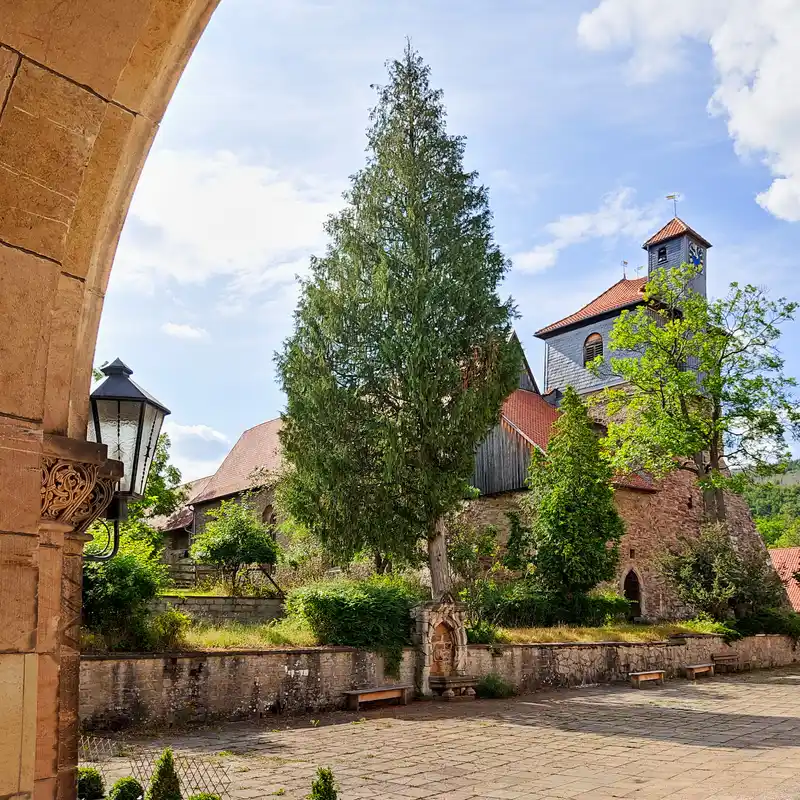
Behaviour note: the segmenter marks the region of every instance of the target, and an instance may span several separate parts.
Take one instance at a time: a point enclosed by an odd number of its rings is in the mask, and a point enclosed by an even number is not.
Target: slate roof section
[[[278,418],[263,423],[245,431],[241,436],[203,490],[192,500],[195,504],[229,496],[252,488],[252,474],[258,469],[276,473],[280,470],[282,462],[278,434],[282,426],[282,419]]]
[[[700,235],[679,218],[675,217],[652,236],[642,245],[643,249],[647,249],[652,246],[669,240],[688,233],[707,247],[713,246],[704,238]]]
[[[506,399],[501,412],[501,421],[515,432],[521,435],[530,444],[545,450],[549,441],[553,425],[560,415],[558,409],[553,407],[538,393],[517,389]],[[649,477],[635,473],[625,476],[616,476],[613,481],[615,486],[650,492],[658,492],[658,488]]]
[[[800,585],[793,577],[794,573],[800,572],[800,547],[770,549],[769,554],[775,569],[786,589],[788,597],[792,607],[796,612],[800,612]]]
[[[541,329],[534,334],[538,337],[546,338],[549,334],[577,323],[586,321],[611,311],[635,305],[643,301],[643,290],[647,281],[646,277],[632,279],[622,279],[575,313]]]

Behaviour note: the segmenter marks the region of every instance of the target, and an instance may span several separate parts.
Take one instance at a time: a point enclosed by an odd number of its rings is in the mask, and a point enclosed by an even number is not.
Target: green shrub
[[[469,644],[482,644],[489,645],[495,643],[500,639],[500,635],[497,626],[484,620],[480,619],[466,626],[467,639]]]
[[[334,777],[331,770],[326,768],[318,768],[315,779],[312,784],[312,790],[308,800],[337,800],[338,794]]]
[[[739,620],[762,613],[762,609],[779,609],[785,600],[785,591],[780,580],[762,550],[755,548],[736,550],[724,524],[706,525],[698,538],[683,538],[675,549],[662,555],[657,568],[683,602],[701,612],[723,622],[733,617]]]
[[[152,616],[149,622],[151,637],[151,648],[158,650],[176,650],[185,645],[185,635],[192,623],[191,617],[173,608],[169,608],[165,611]]]
[[[181,800],[180,783],[175,767],[172,748],[165,748],[156,762],[151,782],[145,800]]]
[[[191,796],[188,800],[221,800],[220,795],[213,793],[202,792]]]
[[[548,627],[564,624],[595,626],[626,619],[630,608],[629,601],[613,592],[592,592],[588,594],[577,594],[570,598],[543,589],[534,578],[527,577],[504,583],[485,581],[477,586],[473,599],[473,608],[478,618],[503,627]]]
[[[105,785],[101,774],[97,769],[90,767],[79,767],[77,774],[77,796],[78,800],[102,800],[105,796]]]
[[[396,576],[378,576],[361,581],[342,580],[323,582],[294,590],[288,596],[286,606],[289,613],[304,618],[320,643],[396,652],[411,642],[411,609],[421,598],[417,589]]]
[[[133,777],[125,777],[118,780],[112,787],[108,795],[108,800],[141,800],[144,795],[144,790],[141,784]]]
[[[736,621],[733,627],[740,636],[750,636],[758,634],[781,634],[789,637],[796,641],[800,640],[800,614],[795,612],[782,609],[763,609]]]
[[[482,677],[476,686],[476,694],[482,698],[507,698],[513,696],[515,692],[514,688],[510,683],[500,676],[494,673]]]
[[[167,567],[161,562],[160,555],[146,542],[123,538],[119,554],[107,562],[83,562],[83,622],[90,631],[102,635],[109,648],[126,650],[146,649],[149,642],[148,623],[148,607],[166,581]]]

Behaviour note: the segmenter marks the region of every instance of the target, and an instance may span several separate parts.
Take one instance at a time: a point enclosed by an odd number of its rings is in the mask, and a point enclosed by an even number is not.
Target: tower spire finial
[[[673,203],[674,217],[677,217],[677,203],[681,198],[680,194],[676,192],[666,195],[665,199],[672,200]]]

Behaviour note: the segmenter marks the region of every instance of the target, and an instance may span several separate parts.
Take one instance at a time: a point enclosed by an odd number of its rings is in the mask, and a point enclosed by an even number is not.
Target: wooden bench
[[[711,677],[713,677],[715,667],[713,663],[706,663],[702,664],[690,665],[685,666],[685,674],[687,679],[695,680],[698,674],[707,674]]]
[[[717,668],[724,667],[726,671],[737,671],[740,669],[751,669],[751,661],[741,662],[739,654],[735,653],[728,654],[724,653],[722,654],[712,654],[712,660]]]
[[[365,688],[343,692],[347,699],[347,708],[350,710],[358,711],[361,703],[393,699],[397,699],[403,705],[407,705],[410,701],[412,696],[413,688],[411,684],[397,685]]]
[[[659,681],[663,685],[665,678],[665,670],[648,670],[646,671],[629,673],[629,677],[633,686],[636,688],[641,688],[641,683],[647,681]]]

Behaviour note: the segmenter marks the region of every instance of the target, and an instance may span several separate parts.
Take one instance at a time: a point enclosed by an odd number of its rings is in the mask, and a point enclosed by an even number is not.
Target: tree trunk
[[[428,538],[428,549],[431,580],[432,596],[434,600],[438,600],[451,589],[451,577],[447,554],[446,526],[444,520],[440,518],[436,523],[434,531]]]

